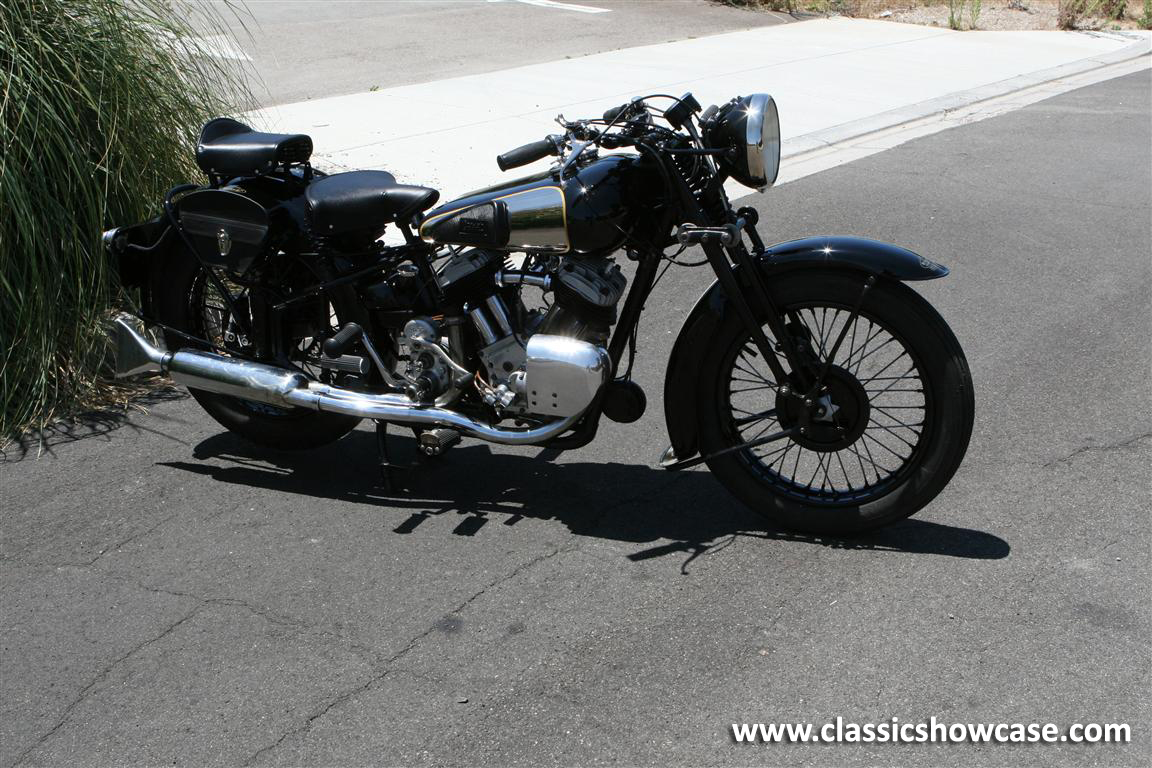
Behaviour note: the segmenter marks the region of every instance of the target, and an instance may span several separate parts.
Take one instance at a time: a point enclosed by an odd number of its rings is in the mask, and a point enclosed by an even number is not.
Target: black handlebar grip
[[[631,103],[612,108],[604,112],[603,117],[604,120],[610,123],[616,120],[619,115],[631,106]]]
[[[545,139],[527,144],[497,156],[497,163],[501,171],[504,171],[530,163],[548,156],[557,154],[556,146],[551,139]]]
[[[333,336],[324,341],[322,347],[324,355],[331,358],[337,358],[343,355],[350,344],[358,338],[362,333],[362,329],[358,324],[350,322]]]

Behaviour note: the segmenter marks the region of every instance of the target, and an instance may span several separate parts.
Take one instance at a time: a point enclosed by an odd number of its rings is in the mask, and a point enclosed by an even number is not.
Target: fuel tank
[[[642,202],[638,156],[629,154],[607,155],[568,170],[563,180],[552,170],[476,191],[429,211],[421,221],[419,232],[424,241],[435,244],[475,246],[510,251],[583,254],[604,253],[620,247],[633,224]]]

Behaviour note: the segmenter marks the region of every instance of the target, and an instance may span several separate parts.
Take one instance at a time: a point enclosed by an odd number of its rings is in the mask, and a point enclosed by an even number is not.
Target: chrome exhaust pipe
[[[124,378],[146,373],[158,373],[164,370],[171,355],[156,348],[149,340],[145,339],[135,318],[129,315],[122,314],[113,319],[112,328],[116,343],[116,378]]]
[[[434,406],[422,406],[415,404],[403,394],[371,394],[351,392],[310,381],[305,388],[294,389],[286,394],[283,404],[327,412],[338,413],[411,426],[438,427],[449,427],[469,436],[489,442],[512,445],[529,445],[545,441],[566,431],[581,418],[579,414],[532,429],[503,429],[491,426],[463,414]]]
[[[167,373],[173,380],[188,387],[283,407],[297,407],[413,426],[452,428],[466,435],[490,442],[513,445],[527,445],[543,442],[568,430],[583,414],[578,414],[531,429],[504,429],[492,426],[455,411],[414,403],[403,394],[370,394],[344,390],[310,380],[300,373],[269,365],[236,359],[198,350],[162,351],[149,342],[135,326],[135,318],[122,314],[112,322],[117,341],[117,378],[149,372]]]

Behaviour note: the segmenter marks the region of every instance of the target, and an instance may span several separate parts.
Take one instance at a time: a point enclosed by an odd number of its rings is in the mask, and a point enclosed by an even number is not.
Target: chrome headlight
[[[719,159],[719,164],[730,176],[745,185],[761,191],[765,190],[775,182],[778,173],[780,154],[780,133],[777,109],[771,95],[761,93],[735,99],[722,107],[706,128],[704,136],[705,144],[710,148],[727,150]]]

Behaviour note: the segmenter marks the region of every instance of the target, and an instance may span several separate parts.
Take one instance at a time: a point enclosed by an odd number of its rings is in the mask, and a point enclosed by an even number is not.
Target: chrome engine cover
[[[612,374],[611,360],[605,348],[572,337],[544,334],[533,334],[527,341],[522,395],[526,412],[537,415],[566,417],[575,416],[587,409]]]

